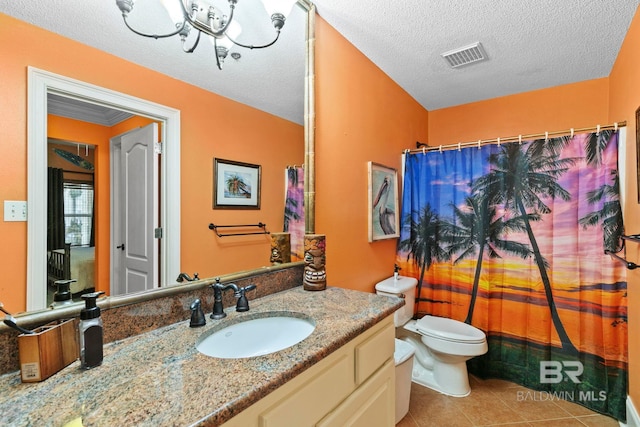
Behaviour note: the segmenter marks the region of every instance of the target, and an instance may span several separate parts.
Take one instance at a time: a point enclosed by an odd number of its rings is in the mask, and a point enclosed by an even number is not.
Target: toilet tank
[[[394,314],[394,323],[396,327],[402,326],[412,318],[414,313],[415,299],[415,289],[417,285],[417,279],[410,277],[398,276],[398,278],[390,277],[380,282],[375,285],[376,293],[380,295],[390,295],[403,298],[405,299],[405,305],[399,309]]]

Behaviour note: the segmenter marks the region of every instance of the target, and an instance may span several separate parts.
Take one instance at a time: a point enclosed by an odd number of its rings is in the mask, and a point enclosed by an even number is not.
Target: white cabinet
[[[357,427],[386,426],[393,426],[395,415],[395,387],[394,372],[395,368],[393,360],[388,360],[376,373],[358,388],[342,403],[317,424],[318,427],[342,427],[346,426]]]
[[[385,319],[251,406],[224,424],[223,427],[258,427],[349,426],[394,425],[395,409],[394,332],[393,315]]]

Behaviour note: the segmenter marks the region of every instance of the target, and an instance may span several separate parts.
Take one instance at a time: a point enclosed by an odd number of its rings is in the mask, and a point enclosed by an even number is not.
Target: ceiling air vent
[[[485,60],[487,59],[486,55],[482,47],[481,43],[477,42],[477,43],[457,49],[446,52],[441,55],[449,64],[453,68],[459,67],[473,63]]]

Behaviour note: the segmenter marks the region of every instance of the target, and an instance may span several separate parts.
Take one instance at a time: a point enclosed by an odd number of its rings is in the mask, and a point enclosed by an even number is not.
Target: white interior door
[[[119,163],[117,167],[120,182],[113,182],[116,187],[115,234],[114,262],[116,283],[113,290],[115,294],[138,292],[158,287],[158,241],[155,237],[155,230],[159,225],[158,210],[158,155],[155,149],[155,144],[158,138],[158,126],[154,123],[143,128],[132,131],[120,136],[118,155],[112,159]]]

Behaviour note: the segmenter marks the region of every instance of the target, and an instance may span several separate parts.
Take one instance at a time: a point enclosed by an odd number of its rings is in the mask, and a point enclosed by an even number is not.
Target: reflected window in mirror
[[[95,246],[94,233],[93,233],[95,221],[93,208],[94,190],[93,181],[87,182],[71,182],[65,181],[63,186],[64,198],[64,218],[65,240],[73,246]]]

